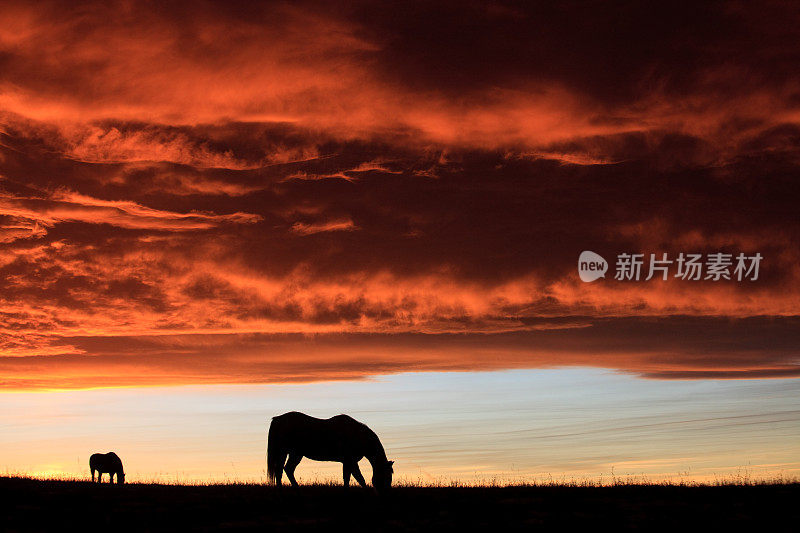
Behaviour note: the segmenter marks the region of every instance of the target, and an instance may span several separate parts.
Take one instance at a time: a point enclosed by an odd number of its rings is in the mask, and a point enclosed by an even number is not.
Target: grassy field
[[[66,481],[0,477],[0,531],[67,531],[81,529],[116,531],[202,531],[255,529],[275,531],[315,530],[343,525],[349,529],[377,531],[463,530],[530,530],[534,528],[568,530],[610,527],[616,530],[681,530],[700,527],[770,530],[782,523],[796,524],[800,514],[798,503],[799,483],[765,484],[750,483],[708,486],[648,485],[625,484],[610,486],[411,487],[397,487],[382,498],[370,490],[321,485],[282,489],[254,484],[208,485],[168,485],[156,484],[96,485],[83,481]]]

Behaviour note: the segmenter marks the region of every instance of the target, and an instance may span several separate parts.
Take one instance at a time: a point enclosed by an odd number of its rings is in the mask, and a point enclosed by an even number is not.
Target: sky
[[[410,463],[396,463],[402,474],[452,478],[518,469],[526,475],[596,475],[624,462],[643,461],[650,475],[673,475],[676,471],[730,472],[750,462],[796,468],[800,453],[787,439],[798,434],[796,393],[800,376],[800,220],[797,216],[800,122],[799,15],[789,2],[617,3],[534,5],[512,2],[182,2],[3,2],[0,24],[0,402],[4,408],[0,469],[65,472],[92,447],[126,450],[144,479],[158,475],[131,432],[154,421],[141,440],[194,447],[189,418],[220,420],[220,433],[185,466],[168,461],[164,471],[217,479],[231,474],[230,461],[253,479],[261,466],[243,447],[260,441],[268,417],[303,406],[313,414],[362,413],[371,394],[379,405],[369,421]],[[731,279],[616,278],[615,262],[622,253],[669,257],[675,270],[679,254],[732,254]],[[537,442],[513,431],[555,432],[566,405],[574,407],[562,424],[641,430],[625,451],[588,452],[595,436],[566,437],[537,460]],[[609,261],[605,279],[581,282],[577,257],[588,249]],[[757,278],[738,280],[733,272],[737,254],[762,257]],[[218,412],[203,410],[215,401],[230,407],[238,424],[225,427]],[[126,439],[106,441],[91,418],[109,421]],[[718,436],[721,448],[694,446],[691,435]],[[424,436],[452,417],[454,437]],[[235,436],[245,439],[232,459],[222,452]],[[666,417],[672,425],[647,426],[637,416]],[[480,390],[451,405],[448,391]],[[740,408],[756,425],[731,422]],[[597,389],[610,404],[608,412],[597,408]],[[147,405],[176,406],[154,415]],[[25,421],[28,412],[37,412],[35,428]],[[660,396],[677,407],[662,412]]]
[[[233,385],[98,389],[78,392],[6,393],[3,398],[6,408],[0,414],[0,449],[6,450],[0,473],[86,479],[89,454],[94,450],[115,450],[124,460],[127,481],[178,483],[219,482],[265,482],[265,445],[270,416],[296,409],[325,418],[345,411],[377,431],[396,468],[396,481],[403,483],[464,483],[575,482],[612,483],[614,476],[626,481],[703,481],[796,478],[800,473],[797,445],[800,440],[800,384],[795,380],[643,380],[602,369],[539,369],[490,372],[405,373],[352,382],[322,382],[313,384]],[[341,480],[341,464],[304,460],[298,468],[298,482]],[[360,466],[369,480],[370,464],[363,459]]]

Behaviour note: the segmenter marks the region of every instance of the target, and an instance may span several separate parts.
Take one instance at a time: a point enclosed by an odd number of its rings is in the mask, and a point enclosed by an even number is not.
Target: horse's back
[[[318,418],[312,417],[303,413],[295,411],[291,411],[274,417],[272,419],[273,423],[277,422],[281,424],[292,423],[304,423],[323,420]]]
[[[310,428],[316,429],[325,428],[350,429],[357,429],[366,428],[368,427],[348,415],[344,414],[337,415],[326,419],[317,418],[300,412],[292,411],[273,417],[273,425],[277,426],[301,428],[303,429]]]
[[[361,444],[364,440],[365,433],[372,433],[367,426],[344,414],[325,419],[315,418],[300,412],[290,412],[274,417],[270,431],[270,438],[275,431],[277,438],[288,451],[297,453],[313,459],[322,460],[340,460],[345,457],[357,456],[361,454]]]
[[[121,470],[122,468],[122,463],[120,458],[113,452],[109,452],[104,454],[98,453],[92,454],[90,457],[90,468],[94,470],[99,470],[107,472]]]
[[[271,428],[286,434],[303,433],[310,430],[317,430],[326,426],[329,419],[322,419],[310,416],[300,412],[292,411],[272,418]]]

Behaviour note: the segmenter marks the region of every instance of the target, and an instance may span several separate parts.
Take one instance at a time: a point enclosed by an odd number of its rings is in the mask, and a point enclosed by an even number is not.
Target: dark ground
[[[789,530],[798,525],[800,484],[700,487],[626,485],[613,487],[531,487],[481,488],[411,487],[394,488],[388,497],[380,498],[370,490],[332,486],[309,486],[296,489],[249,485],[184,486],[135,484],[98,486],[85,482],[0,478],[0,531],[75,531],[79,530],[130,531],[199,531],[256,529],[264,531],[329,530],[351,529],[376,531],[463,530],[592,530],[603,529],[692,530],[699,528],[770,531]]]

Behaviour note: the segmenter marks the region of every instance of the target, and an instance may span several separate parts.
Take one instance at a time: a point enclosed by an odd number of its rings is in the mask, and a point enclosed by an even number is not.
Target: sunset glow
[[[553,7],[508,3],[413,2],[401,8],[378,3],[272,2],[25,2],[3,1],[0,10],[0,458],[0,468],[12,474],[86,476],[89,453],[116,449],[130,466],[131,480],[264,481],[265,432],[272,416],[294,409],[325,417],[346,412],[377,430],[403,479],[430,482],[446,480],[589,478],[615,473],[665,479],[711,480],[746,470],[763,477],[800,475],[800,146],[799,13],[788,4],[773,1],[752,9],[738,4]],[[719,253],[763,255],[757,280],[614,280],[614,261],[619,253]],[[584,284],[577,275],[578,255],[590,249],[611,262],[606,278]],[[337,478],[341,464],[301,464],[300,476]]]

